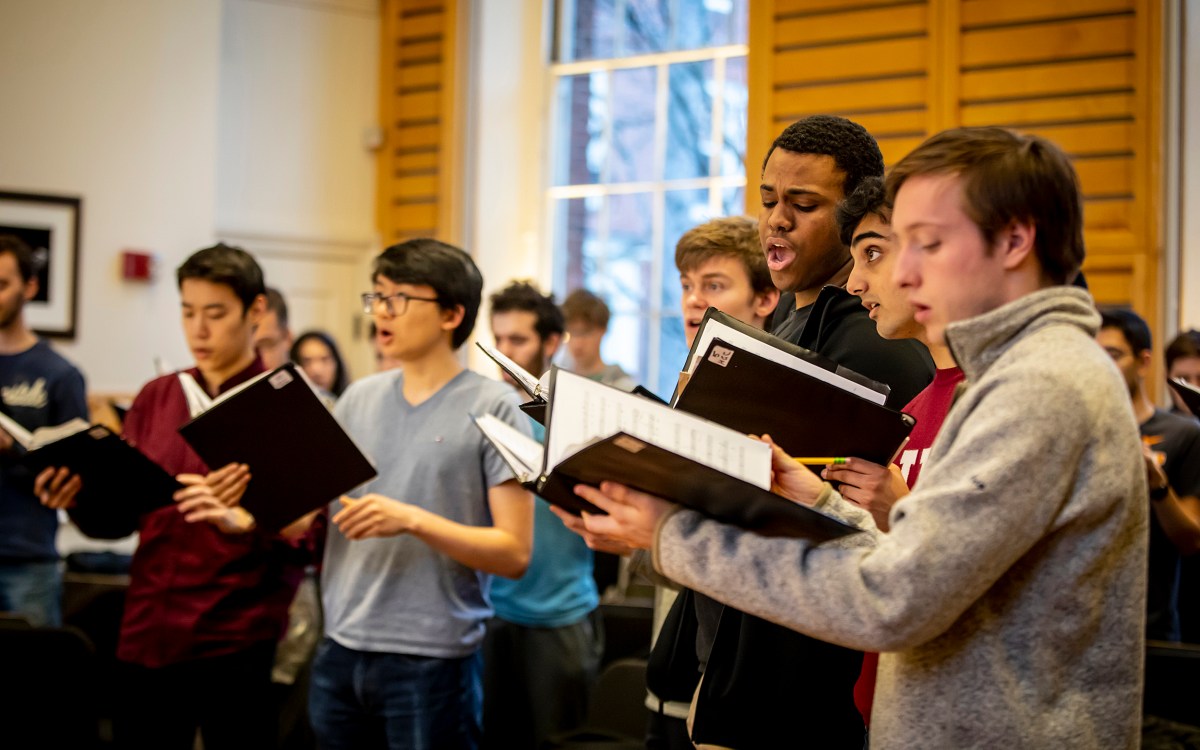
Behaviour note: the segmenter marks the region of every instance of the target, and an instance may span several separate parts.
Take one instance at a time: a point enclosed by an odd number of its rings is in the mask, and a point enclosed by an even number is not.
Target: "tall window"
[[[674,246],[684,231],[713,217],[744,213],[747,88],[746,76],[747,0],[556,0],[552,73],[554,81],[551,184],[547,193],[556,290],[562,295],[583,286],[605,298],[613,313],[603,351],[606,361],[617,363],[658,394],[669,397],[686,356]]]

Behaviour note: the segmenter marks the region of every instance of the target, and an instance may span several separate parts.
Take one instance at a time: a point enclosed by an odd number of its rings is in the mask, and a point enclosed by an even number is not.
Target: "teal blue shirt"
[[[525,575],[517,580],[494,577],[491,589],[491,597],[496,616],[506,621],[529,627],[561,627],[578,622],[598,606],[599,598],[593,575],[593,554],[581,537],[566,528],[553,513],[545,500],[536,498],[534,538],[531,560]],[[534,437],[544,442],[545,427],[533,422]]]

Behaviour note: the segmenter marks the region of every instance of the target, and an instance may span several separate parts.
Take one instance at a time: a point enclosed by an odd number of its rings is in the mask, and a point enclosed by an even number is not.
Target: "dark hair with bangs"
[[[382,277],[394,283],[429,286],[434,290],[438,305],[447,311],[460,306],[464,309],[463,319],[452,334],[452,347],[456,350],[469,338],[475,325],[481,301],[483,281],[480,271],[472,259],[464,250],[434,239],[420,238],[393,245],[384,250],[375,260],[371,280]]]
[[[1188,357],[1200,357],[1200,331],[1191,329],[1179,333],[1167,346],[1164,351],[1166,367],[1168,372],[1177,359]]]
[[[828,115],[812,115],[791,124],[774,140],[763,161],[763,171],[771,155],[777,148],[799,154],[827,155],[832,157],[838,169],[844,172],[843,195],[851,194],[865,178],[872,176],[882,176],[884,172],[884,159],[877,143],[867,130],[858,124],[845,118]]]
[[[1050,141],[1035,135],[1019,135],[999,127],[948,129],[930,137],[891,169],[887,177],[887,198],[892,204],[903,183],[913,176],[947,174],[958,175],[962,184],[963,210],[982,232],[990,247],[1002,231],[1014,221],[1031,223],[1035,230],[1035,248],[1044,276],[1057,285],[1073,279],[1083,263],[1085,252],[1082,228],[1082,204],[1077,175],[1067,155]]]
[[[193,253],[177,270],[177,284],[181,290],[184,280],[197,279],[230,287],[243,305],[243,316],[258,296],[267,294],[262,271],[252,255],[241,248],[219,243]]]
[[[301,334],[295,341],[289,351],[289,359],[297,365],[301,364],[300,352],[303,345],[309,341],[314,340],[323,344],[330,352],[335,364],[335,374],[331,392],[334,397],[340,397],[350,383],[349,373],[338,347],[331,335],[324,331],[318,330],[310,330]]]
[[[1135,356],[1152,349],[1152,335],[1149,327],[1145,320],[1131,309],[1120,307],[1103,307],[1099,309],[1101,316],[1101,329],[1110,328],[1118,330],[1129,345],[1132,352]]]
[[[845,246],[850,247],[855,229],[869,215],[877,216],[886,223],[891,224],[891,205],[888,200],[884,182],[881,177],[871,176],[864,179],[857,188],[838,204],[836,212],[840,239]]]

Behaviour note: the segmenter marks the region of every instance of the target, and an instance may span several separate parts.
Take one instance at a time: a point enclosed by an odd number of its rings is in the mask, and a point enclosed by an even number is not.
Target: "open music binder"
[[[1167,382],[1169,387],[1179,396],[1193,416],[1200,416],[1200,390],[1193,386],[1189,383],[1181,379],[1177,379],[1173,380],[1168,378]]]
[[[713,337],[694,364],[686,384],[676,396],[675,408],[695,414],[735,430],[758,435],[767,434],[791,456],[859,457],[884,466],[891,462],[906,441],[916,423],[914,417],[883,405],[876,397],[878,391],[864,393],[861,383],[823,369],[801,366],[810,363],[805,359],[787,360],[788,354],[769,359],[718,337]]]
[[[540,379],[535,377],[510,358],[497,350],[481,342],[476,342],[477,347],[482,351],[513,379],[522,390],[529,396],[531,400],[518,406],[521,410],[541,425],[546,426],[548,400],[550,396],[549,372]],[[643,386],[639,385],[633,389],[632,393],[663,404],[667,403]]]
[[[771,451],[767,445],[715,423],[556,368],[551,373],[551,395],[545,447],[489,414],[474,419],[477,425],[517,475],[523,485],[546,500],[573,513],[602,511],[573,493],[573,486],[611,480],[676,502],[715,518],[769,536],[802,537],[820,541],[855,533],[856,529],[813,509],[792,502],[770,492]]]
[[[77,419],[57,426],[40,428],[30,433],[9,416],[0,412],[0,425],[26,453],[18,459],[36,474],[48,467],[66,467],[82,479],[84,490],[76,502],[88,504],[96,503],[121,504],[122,510],[140,514],[171,504],[173,494],[181,485],[162,468],[107,427]]]
[[[710,306],[705,313],[693,342],[677,389],[670,402],[674,405],[696,367],[714,339],[719,338],[746,351],[801,371],[880,404],[884,403],[890,393],[890,386],[873,380],[840,365],[817,353],[783,340],[763,330],[743,322]]]
[[[248,464],[252,479],[240,503],[254,516],[259,527],[275,531],[376,476],[375,467],[338,423],[294,364],[289,362],[258,379],[236,393],[223,398],[178,429],[182,436],[212,469],[234,462]]]

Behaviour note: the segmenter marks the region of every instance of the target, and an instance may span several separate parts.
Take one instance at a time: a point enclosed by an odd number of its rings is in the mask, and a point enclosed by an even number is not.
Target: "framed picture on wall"
[[[76,327],[79,253],[81,218],[81,199],[77,197],[44,195],[0,191],[0,235],[16,235],[34,249],[36,275],[39,283],[36,297],[24,307],[26,322],[38,335],[74,339]]]

